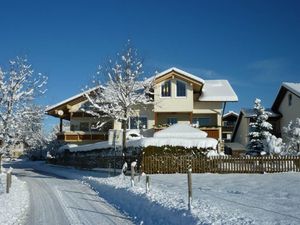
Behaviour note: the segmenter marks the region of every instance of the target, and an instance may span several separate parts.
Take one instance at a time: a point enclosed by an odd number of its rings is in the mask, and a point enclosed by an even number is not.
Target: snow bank
[[[29,194],[26,183],[21,181],[14,176],[12,176],[12,186],[9,194],[6,194],[6,174],[2,173],[0,176],[0,224],[7,225],[17,224],[21,224],[25,217],[27,211],[29,207]]]
[[[299,189],[300,173],[255,174],[192,174],[192,185],[193,189],[192,210],[190,213],[187,209],[188,202],[187,189],[187,178],[186,174],[176,174],[150,175],[150,192],[146,194],[145,176],[142,176],[139,183],[137,177],[135,187],[131,187],[130,178],[121,176],[107,178],[108,173],[97,173],[90,171],[77,170],[63,167],[51,166],[46,165],[42,162],[30,162],[35,169],[52,173],[74,179],[79,179],[88,184],[100,194],[105,200],[131,216],[137,224],[157,225],[174,224],[247,224],[264,224],[268,225],[275,224],[293,224],[295,225],[300,223],[300,194]]]
[[[205,138],[207,137],[207,133],[198,129],[194,128],[187,124],[175,124],[163,130],[154,133],[154,137],[157,138],[177,138],[186,139],[184,138],[190,139]]]

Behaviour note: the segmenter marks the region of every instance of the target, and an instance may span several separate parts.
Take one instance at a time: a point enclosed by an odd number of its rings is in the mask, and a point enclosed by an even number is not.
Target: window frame
[[[208,117],[193,117],[192,120],[192,125],[195,126],[195,124],[198,128],[201,127],[208,127],[213,125],[211,125],[212,123],[212,118]],[[209,122],[209,123],[205,125],[201,125],[200,123],[200,119],[201,120],[205,119],[203,120],[207,119]],[[197,120],[197,122],[199,121],[199,123],[198,123],[194,123],[194,120]]]
[[[290,92],[288,95],[288,106],[292,106],[292,94]]]
[[[162,82],[160,86],[160,97],[163,98],[171,98],[172,96],[172,84],[171,80],[167,80],[163,82]],[[169,92],[168,90],[169,94],[168,96],[164,96],[163,93],[163,88],[166,83],[169,83]]]
[[[140,116],[130,116],[128,122],[128,129],[133,130],[139,130],[143,129],[143,130],[148,129],[148,120],[147,116],[143,116],[144,115]],[[137,119],[138,122],[141,118],[145,119],[146,124],[144,125],[146,125],[145,128],[144,127],[140,127],[140,124],[137,123],[137,128],[132,128],[132,119],[135,119],[133,118]]]
[[[178,123],[178,121],[177,117],[168,117],[166,122],[167,122],[168,125],[173,125]],[[176,121],[175,123],[169,123],[169,120],[173,120],[173,118],[175,122]]]
[[[176,83],[176,90],[175,88],[176,93],[176,95],[175,93],[176,98],[186,98],[187,96],[187,83],[185,81],[179,80],[177,78]],[[180,83],[184,85],[185,91],[185,95],[183,96],[178,96],[178,83]]]

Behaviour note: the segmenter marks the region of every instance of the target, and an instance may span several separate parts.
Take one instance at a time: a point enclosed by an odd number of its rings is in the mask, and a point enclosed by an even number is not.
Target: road
[[[64,178],[42,172],[35,171],[29,168],[18,168],[13,171],[20,179],[27,182],[30,193],[30,208],[27,216],[25,225],[94,225],[129,224],[133,224],[129,217],[125,216],[98,196],[99,195],[87,186],[78,181]]]

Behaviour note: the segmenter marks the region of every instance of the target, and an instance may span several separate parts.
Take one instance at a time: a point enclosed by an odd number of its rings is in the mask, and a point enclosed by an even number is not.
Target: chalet
[[[281,86],[273,104],[270,109],[266,109],[270,114],[268,122],[272,124],[273,128],[272,133],[277,137],[282,137],[282,133],[283,127],[286,127],[290,122],[295,120],[298,117],[300,117],[300,83],[290,83],[284,82]],[[232,137],[232,142],[236,142],[246,146],[248,142],[249,124],[251,122],[254,115],[254,109],[242,109],[239,115]]]
[[[291,121],[295,121],[295,119],[300,117],[300,83],[291,83],[283,82],[281,86],[278,93],[272,106],[272,110],[277,113],[282,115],[279,126],[280,126],[280,131],[282,132],[283,127],[287,127],[288,125]]]
[[[239,143],[245,146],[247,145],[249,140],[248,135],[251,128],[250,128],[249,124],[254,121],[253,119],[256,115],[254,109],[243,108],[241,110],[237,121],[232,135],[232,142],[233,142]],[[279,120],[282,114],[278,114],[274,112],[270,109],[265,109],[265,111],[269,113],[269,117],[268,122],[272,124],[273,128],[272,132],[276,137],[280,133]]]
[[[222,120],[222,139],[227,142],[229,142],[231,139],[232,135],[236,122],[238,118],[238,114],[237,113],[233,111],[229,111],[229,112],[223,115]]]
[[[136,113],[130,117],[128,129],[135,130],[139,130],[141,134],[147,137],[152,137],[154,132],[165,128],[172,124],[179,123],[191,124],[195,127],[207,132],[208,136],[220,140],[222,136],[222,113],[225,107],[226,102],[234,102],[238,101],[237,96],[227,80],[204,80],[199,77],[174,67],[148,78],[154,80],[154,99],[153,104],[149,105],[146,109],[136,109]],[[60,118],[62,125],[62,120],[69,120],[71,127],[70,131],[64,131],[62,126],[57,138],[68,143],[73,142],[79,142],[83,143],[99,141],[107,139],[108,128],[121,129],[121,124],[116,121],[108,126],[100,132],[92,129],[92,125],[97,121],[92,116],[85,113],[81,110],[84,105],[87,101],[84,95],[86,92],[80,94],[63,101],[53,106],[47,108],[46,113],[49,115]]]

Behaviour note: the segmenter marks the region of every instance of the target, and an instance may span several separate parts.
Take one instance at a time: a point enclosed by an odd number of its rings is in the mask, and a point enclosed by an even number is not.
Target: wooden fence
[[[207,172],[212,173],[263,173],[290,172],[288,171],[300,172],[300,156],[278,156],[256,157],[239,157],[241,158],[227,156],[206,158],[206,157],[177,156],[144,156],[142,160],[141,167],[142,171],[148,174],[167,173],[186,173],[188,168],[192,168],[193,173],[203,173]]]

